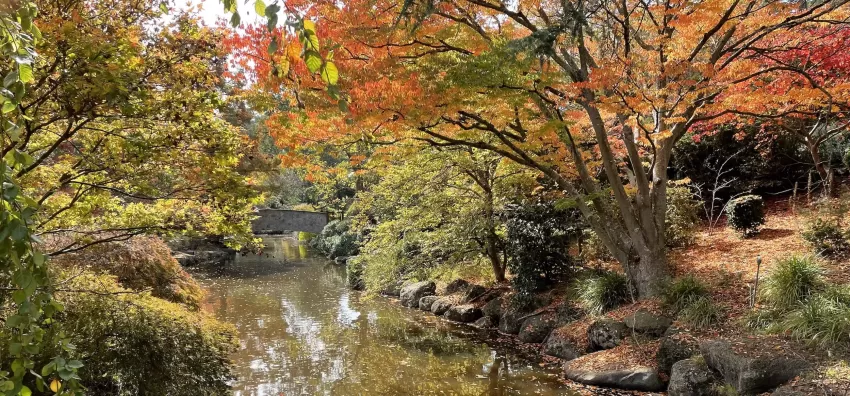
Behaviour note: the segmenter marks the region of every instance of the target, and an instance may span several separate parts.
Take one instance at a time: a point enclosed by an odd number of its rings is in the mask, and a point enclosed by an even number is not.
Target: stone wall
[[[259,217],[255,219],[252,225],[252,229],[256,234],[269,233],[279,234],[288,231],[299,231],[315,233],[320,233],[324,227],[328,222],[328,217],[327,213],[314,212],[290,210],[266,209],[257,210]]]

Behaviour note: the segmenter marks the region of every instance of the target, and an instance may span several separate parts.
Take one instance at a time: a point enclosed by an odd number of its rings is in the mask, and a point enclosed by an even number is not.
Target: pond
[[[562,388],[555,372],[544,370],[514,349],[491,342],[489,346],[480,332],[468,326],[451,323],[424,312],[403,308],[389,298],[368,296],[346,288],[345,268],[315,255],[291,237],[265,237],[266,250],[262,253],[236,257],[232,263],[222,268],[195,270],[194,274],[209,292],[203,307],[221,320],[233,323],[239,331],[240,349],[233,355],[237,378],[233,384],[234,394],[240,396],[285,395],[562,395],[570,392]]]

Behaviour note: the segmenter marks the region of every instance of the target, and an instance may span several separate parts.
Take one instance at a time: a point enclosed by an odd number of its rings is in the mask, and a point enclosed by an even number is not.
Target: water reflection
[[[429,314],[404,309],[382,298],[368,298],[345,287],[345,270],[322,259],[311,257],[308,251],[288,237],[266,238],[267,249],[262,254],[237,257],[231,265],[213,270],[198,269],[196,275],[210,292],[203,308],[221,319],[235,324],[239,330],[241,347],[233,357],[236,363],[238,380],[234,384],[235,395],[415,395],[438,394],[467,395],[563,394],[553,373],[545,372],[528,363],[482,343],[472,330],[440,320]]]

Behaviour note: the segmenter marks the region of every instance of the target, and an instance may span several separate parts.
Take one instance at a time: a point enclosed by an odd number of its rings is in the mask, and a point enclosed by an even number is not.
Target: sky
[[[225,13],[221,0],[176,0],[175,5],[182,9],[187,9],[195,5],[201,5],[201,10],[200,15],[205,25],[212,26],[220,19],[229,20],[230,16]],[[255,14],[253,0],[237,0],[242,23],[250,23],[256,21],[257,16]]]

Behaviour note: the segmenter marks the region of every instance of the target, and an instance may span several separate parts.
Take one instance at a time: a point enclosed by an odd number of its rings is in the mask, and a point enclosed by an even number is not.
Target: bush
[[[689,188],[682,186],[675,186],[667,189],[667,209],[665,221],[667,241],[667,245],[671,247],[678,247],[685,246],[693,242],[700,221],[699,212],[701,205],[699,201],[695,199],[693,194]]]
[[[138,236],[125,241],[120,241],[98,244],[77,252],[58,256],[52,263],[65,267],[84,268],[99,273],[107,273],[116,277],[121,286],[138,291],[149,290],[153,296],[189,306],[194,309],[198,309],[203,298],[204,294],[200,286],[179,264],[174,258],[170,249],[162,240],[156,237]]]
[[[699,280],[692,275],[688,275],[677,279],[670,283],[666,288],[663,298],[665,304],[675,311],[679,312],[698,301],[709,297],[708,288]]]
[[[513,205],[508,207],[502,215],[505,219],[506,237],[507,267],[514,276],[511,281],[516,291],[521,294],[538,291],[554,283],[571,272],[574,264],[569,252],[570,242],[581,233],[579,216],[575,211],[557,210],[552,203],[534,203],[525,205]]]
[[[627,279],[624,276],[617,273],[605,271],[589,277],[579,282],[577,289],[578,299],[583,308],[590,313],[598,315],[629,301],[629,287]]]
[[[204,313],[190,311],[183,306],[154,297],[145,292],[136,292],[120,287],[113,276],[84,272],[62,285],[64,289],[79,292],[57,292],[56,297],[66,308],[57,318],[58,323],[69,336],[76,348],[72,353],[74,358],[85,362],[79,373],[90,394],[107,395],[202,395],[224,394],[228,392],[232,366],[229,356],[238,346],[235,327],[221,322]],[[44,356],[52,356],[51,351],[44,351]]]
[[[850,306],[844,302],[830,298],[826,295],[817,295],[808,299],[798,308],[785,315],[785,319],[779,324],[779,330],[800,340],[804,340],[809,343],[824,346],[831,346],[837,344],[850,342]]]
[[[309,245],[331,259],[339,257],[350,257],[358,254],[360,246],[360,239],[358,235],[352,231],[348,220],[335,220],[328,223],[324,228],[321,233],[309,241]]]
[[[829,257],[837,257],[842,256],[850,252],[850,245],[837,220],[828,220],[820,218],[816,218],[806,226],[806,230],[802,233],[803,239],[810,244],[817,254]]]
[[[823,271],[812,256],[794,256],[778,261],[776,266],[765,280],[762,290],[763,297],[774,307],[784,309],[803,303],[817,291],[822,289],[825,284],[823,278]]]
[[[679,318],[685,323],[697,329],[703,329],[718,324],[722,317],[722,311],[709,297],[703,296],[689,302],[679,313]]]
[[[727,216],[728,224],[745,237],[749,237],[758,233],[759,229],[765,222],[764,205],[762,198],[756,195],[746,195],[730,200],[726,205],[725,209]]]

